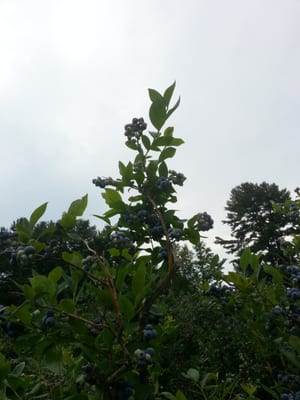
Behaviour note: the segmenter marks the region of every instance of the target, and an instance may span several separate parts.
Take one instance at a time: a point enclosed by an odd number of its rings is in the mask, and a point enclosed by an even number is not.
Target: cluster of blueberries
[[[5,311],[5,307],[4,305],[0,305],[0,327],[8,336],[12,338],[15,337],[23,331],[23,326],[21,325],[17,322],[7,320],[10,316],[10,312]]]
[[[128,139],[130,141],[135,141],[135,139],[140,139],[141,136],[143,131],[146,130],[147,126],[143,118],[133,118],[131,123],[126,124],[124,128],[125,130],[125,135]]]
[[[9,231],[2,230],[4,231],[0,231],[0,240],[7,241],[5,240],[9,240],[17,237],[18,236],[17,232]]]
[[[144,341],[149,341],[157,337],[157,332],[153,327],[151,324],[147,324],[144,329],[143,332],[143,337]]]
[[[51,327],[55,325],[55,317],[54,310],[50,309],[48,309],[44,317],[42,319],[42,324],[47,327]]]
[[[300,283],[300,268],[298,266],[294,265],[290,265],[285,268],[290,278],[293,282],[294,283]]]
[[[209,288],[205,293],[205,295],[211,296],[218,300],[223,307],[228,301],[229,297],[232,292],[232,289],[229,287],[225,285],[221,286],[218,286],[214,284],[211,284]]]
[[[85,382],[91,385],[94,385],[98,383],[100,375],[100,371],[98,367],[94,365],[87,365],[83,367],[82,368],[82,369],[85,373]]]
[[[169,178],[172,183],[176,185],[183,186],[183,184],[186,179],[186,177],[181,173],[177,173],[176,171],[172,170],[170,170],[169,173],[170,174]]]
[[[266,331],[267,331],[273,335],[278,335],[278,326],[281,326],[282,323],[281,320],[283,317],[285,319],[284,326],[289,329],[289,333],[299,337],[300,335],[299,323],[300,319],[300,309],[297,305],[292,303],[287,308],[283,308],[278,305],[274,307],[266,323],[265,327]]]
[[[280,398],[282,399],[280,400],[300,400],[300,391],[296,391],[298,392],[290,393],[282,393]]]
[[[280,374],[278,374],[277,378],[279,383],[284,386],[287,387],[291,388],[291,391],[288,393],[282,393],[281,396],[281,400],[300,400],[300,380],[298,375],[290,374],[286,375]]]
[[[168,233],[169,233],[170,238],[175,240],[179,240],[181,238],[182,234],[182,233],[181,229],[177,228],[170,228]]]
[[[167,247],[161,247],[159,250],[158,254],[159,258],[164,260],[168,259],[168,251]]]
[[[125,233],[121,231],[117,231],[117,232],[112,233],[110,237],[112,243],[114,247],[122,249],[123,248],[127,248],[131,246],[132,244],[131,240],[127,237]]]
[[[299,300],[300,298],[300,290],[298,288],[294,288],[294,287],[292,288],[288,288],[287,291],[287,296],[289,300],[294,301]]]
[[[134,353],[138,361],[138,366],[140,366],[142,367],[152,363],[152,357],[153,357],[155,352],[153,348],[151,347],[149,347],[144,350],[138,349],[134,352]]]
[[[115,182],[111,177],[105,178],[98,177],[94,179],[93,178],[92,182],[96,187],[105,188],[107,186],[115,186]]]
[[[207,231],[213,228],[213,224],[214,222],[211,216],[206,212],[201,212],[203,213],[199,213],[199,215],[197,221],[199,231]]]
[[[156,182],[156,187],[160,190],[165,192],[169,190],[170,186],[170,182],[168,178],[166,177],[159,177]]]
[[[9,262],[12,267],[17,267],[18,265],[22,265],[27,263],[29,257],[33,255],[35,253],[35,249],[34,247],[29,245],[30,246],[19,246],[16,250],[12,249],[6,249],[6,252],[10,252],[11,254]]]

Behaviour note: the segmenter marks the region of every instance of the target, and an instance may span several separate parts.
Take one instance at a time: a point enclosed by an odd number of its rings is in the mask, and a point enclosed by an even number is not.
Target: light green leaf
[[[50,272],[48,275],[49,279],[54,282],[56,283],[57,282],[61,279],[62,275],[62,268],[58,266],[59,267],[56,267],[51,271]]]
[[[30,217],[29,223],[30,227],[30,229],[32,229],[40,218],[43,216],[46,210],[47,206],[48,203],[46,202],[34,210]]]
[[[73,313],[75,309],[75,307],[74,303],[72,299],[62,299],[60,302],[60,306],[63,312],[64,311],[69,313]]]
[[[185,396],[181,390],[177,390],[176,395],[176,400],[187,400],[186,396]]]
[[[187,372],[187,377],[189,378],[196,383],[199,381],[200,375],[198,370],[193,368],[190,368]]]
[[[103,194],[102,192],[102,196],[105,200],[109,207],[119,211],[123,210],[125,206],[122,200],[121,196],[115,189],[107,188]]]
[[[82,216],[87,206],[88,200],[88,194],[87,194],[80,199],[78,199],[72,202],[68,210],[68,214],[69,214],[76,217],[78,216]]]

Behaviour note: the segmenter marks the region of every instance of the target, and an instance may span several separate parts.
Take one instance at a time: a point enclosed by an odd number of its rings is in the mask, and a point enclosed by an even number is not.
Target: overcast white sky
[[[215,228],[209,234],[211,244],[215,236],[226,236],[229,230],[220,223],[225,216],[224,206],[233,187],[245,181],[275,183],[292,191],[299,185],[300,113],[300,0],[80,0],[0,0],[0,194],[0,226],[7,226],[18,217],[27,216],[39,205],[48,200],[48,210],[44,219],[58,219],[71,201],[89,193],[89,206],[85,216],[95,223],[99,223],[91,214],[102,214],[106,209],[101,193],[91,182],[95,176],[118,176],[117,160],[129,161],[132,153],[124,147],[123,126],[135,116],[143,116],[148,120],[148,86],[161,91],[177,79],[176,96],[181,95],[182,104],[170,122],[175,128],[175,134],[185,140],[185,145],[179,148],[177,158],[170,165],[188,178],[184,187],[179,189],[181,217],[188,217],[200,211],[207,211],[215,219]]]

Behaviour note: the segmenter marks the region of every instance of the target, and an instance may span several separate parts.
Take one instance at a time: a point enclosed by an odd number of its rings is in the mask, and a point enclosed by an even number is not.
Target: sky
[[[206,210],[215,220],[214,229],[209,232],[207,242],[220,255],[226,254],[214,242],[214,236],[229,237],[229,230],[222,222],[226,215],[224,208],[232,188],[244,182],[260,183],[265,181],[293,191],[299,185],[300,113],[300,0],[151,0],[0,0],[0,209],[0,226],[8,226],[19,217],[29,217],[32,211],[44,202],[50,202],[43,220],[57,220],[73,200],[89,194],[89,205],[84,216],[94,224],[100,223],[92,214],[102,214],[107,210],[100,190],[91,183],[96,176],[118,176],[118,161],[129,162],[133,154],[124,144],[123,126],[134,117],[144,117],[148,123],[149,99],[147,89],[152,88],[162,91],[176,80],[175,97],[181,96],[181,104],[168,123],[175,127],[175,136],[183,138],[186,143],[179,148],[175,159],[170,161],[170,167],[187,176],[184,187],[178,189],[178,216],[185,218]]]

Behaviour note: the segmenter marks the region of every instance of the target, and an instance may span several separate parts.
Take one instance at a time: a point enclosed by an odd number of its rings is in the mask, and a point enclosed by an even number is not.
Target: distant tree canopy
[[[232,189],[229,199],[225,208],[227,212],[227,218],[222,222],[230,226],[233,239],[227,240],[220,237],[216,238],[216,243],[221,244],[230,253],[239,256],[244,249],[248,247],[255,253],[262,252],[264,260],[274,264],[283,263],[287,261],[280,245],[288,235],[293,233],[292,222],[289,214],[277,212],[274,208],[274,204],[278,204],[283,205],[291,201],[290,192],[286,189],[281,189],[274,183],[270,184],[263,182],[260,184],[245,182]]]

